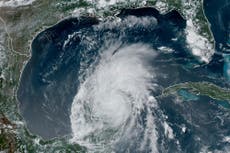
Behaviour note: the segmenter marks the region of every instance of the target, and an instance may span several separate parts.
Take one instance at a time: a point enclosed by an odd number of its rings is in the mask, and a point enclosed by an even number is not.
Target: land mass
[[[16,6],[0,6],[0,56],[0,79],[0,106],[2,113],[0,125],[1,134],[0,135],[0,150],[4,150],[10,152],[18,151],[20,152],[29,151],[27,152],[38,150],[42,152],[53,151],[57,150],[62,151],[81,151],[82,149],[77,145],[71,145],[63,139],[57,139],[50,141],[43,141],[40,137],[32,135],[27,131],[26,126],[18,110],[17,103],[16,93],[23,67],[30,57],[30,45],[33,38],[40,32],[49,26],[55,24],[61,19],[72,16],[86,15],[102,17],[113,16],[122,8],[133,8],[147,6],[152,6],[163,12],[167,12],[172,9],[176,9],[188,20],[192,20],[196,33],[206,40],[212,46],[214,46],[214,40],[210,30],[208,22],[204,14],[202,0],[196,0],[192,2],[185,2],[181,0],[149,0],[144,3],[123,1],[113,5],[105,4],[103,8],[99,5],[100,3],[95,4],[93,2],[81,0],[73,2],[74,1],[65,1],[59,0],[55,1],[49,0],[37,0],[30,5]],[[179,84],[165,89],[164,94],[167,94],[180,88],[184,88],[193,89],[193,92],[203,94],[211,97],[215,99],[226,100],[230,100],[229,91],[212,84],[203,82],[201,83],[189,83]],[[56,148],[51,148],[54,144]],[[211,88],[214,90],[207,90]],[[6,127],[10,127],[7,130]]]

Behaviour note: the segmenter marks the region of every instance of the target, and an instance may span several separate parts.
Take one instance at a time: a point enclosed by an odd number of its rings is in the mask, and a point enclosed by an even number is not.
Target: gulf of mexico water
[[[224,62],[219,54],[215,54],[212,61],[207,64],[201,63],[192,54],[186,43],[186,35],[184,30],[186,26],[186,21],[175,9],[165,14],[160,14],[155,8],[140,8],[138,9],[123,9],[116,17],[100,20],[95,17],[83,17],[66,19],[38,34],[32,43],[32,55],[23,72],[17,96],[20,104],[20,110],[31,132],[39,135],[46,139],[69,135],[71,143],[77,143],[87,148],[89,152],[190,152],[228,150],[230,145],[226,138],[230,133],[228,126],[230,122],[228,109],[219,105],[211,98],[204,96],[193,97],[186,103],[175,95],[161,96],[163,89],[178,83],[204,81],[214,83],[222,87],[228,87],[228,81],[225,76]]]

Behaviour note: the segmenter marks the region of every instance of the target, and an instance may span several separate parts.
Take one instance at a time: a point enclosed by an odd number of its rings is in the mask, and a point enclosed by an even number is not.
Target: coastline
[[[15,84],[7,86],[8,90],[12,90],[12,86],[13,88],[13,92],[12,99],[16,105],[18,104],[17,99],[16,93],[17,93],[19,83],[21,79],[21,76],[27,63],[28,63],[32,55],[31,52],[31,45],[33,41],[37,36],[40,33],[46,29],[51,27],[72,16],[72,15],[74,15],[69,12],[67,16],[68,17],[61,17],[58,19],[56,19],[55,23],[46,25],[47,26],[42,25],[30,35],[28,40],[24,41],[27,43],[23,44],[23,42],[19,48],[23,48],[26,50],[25,53],[27,56],[27,57],[25,60],[22,56],[21,58],[21,54],[15,55],[7,55],[10,59],[11,57],[11,62],[17,66],[14,66],[14,69],[16,69],[16,72],[19,71],[19,73],[17,73],[14,79],[14,82]],[[208,25],[207,25],[210,32],[210,34],[213,40],[209,40],[212,44],[213,42],[213,46],[215,46],[215,41],[212,33],[210,28],[210,24],[206,17],[204,11],[203,14]],[[21,126],[24,130],[25,126],[23,123],[23,125],[18,125]],[[13,60],[16,59],[19,58],[18,62]],[[202,1],[202,11],[203,9],[203,0]],[[16,47],[15,47],[11,44],[13,48],[16,48],[17,48],[17,44]],[[20,111],[17,109],[16,112],[17,113]],[[24,51],[23,51],[22,55],[24,55]],[[21,121],[21,119],[18,119],[18,121]],[[171,9],[166,12],[166,13],[170,11]],[[8,115],[9,112],[5,113]],[[181,12],[180,14],[184,16]],[[104,12],[105,14],[108,12]],[[182,9],[180,8],[179,8],[177,9]],[[116,12],[115,10],[114,14]],[[84,12],[83,12],[81,13],[86,13]],[[13,73],[11,72],[10,72],[8,73]],[[14,101],[15,99],[16,101],[16,102]],[[10,33],[9,36],[11,35]],[[32,40],[31,38],[32,35]],[[207,37],[209,37],[208,35]],[[18,39],[20,39],[19,37]],[[29,49],[28,47],[29,45]],[[18,52],[17,50],[16,52]],[[30,54],[28,55],[26,54]],[[20,51],[19,52],[20,54]],[[8,97],[8,94],[7,95]]]

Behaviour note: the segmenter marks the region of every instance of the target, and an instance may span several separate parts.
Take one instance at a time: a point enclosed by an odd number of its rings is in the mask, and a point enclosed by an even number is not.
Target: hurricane
[[[222,88],[227,84],[223,74],[225,70],[224,61],[218,54],[209,54],[194,54],[194,47],[188,39],[193,33],[191,26],[176,9],[162,14],[157,9],[150,7],[145,8],[121,9],[116,15],[103,18],[91,16],[81,16],[66,19],[38,34],[32,43],[32,57],[23,71],[17,97],[20,102],[20,109],[29,129],[34,133],[48,140],[63,137],[68,141],[68,147],[75,146],[77,150],[83,150],[90,153],[164,153],[178,152],[176,153],[218,151],[217,147],[222,151],[228,150],[227,144],[229,131],[226,125],[230,125],[229,114],[229,103],[227,102],[229,90]],[[199,39],[193,43],[200,45]],[[218,131],[212,135],[213,131]]]
[[[91,149],[92,152],[95,152],[95,148],[99,152],[112,150],[121,144],[126,146],[125,149],[129,150],[131,145],[143,150],[147,146],[151,147],[152,151],[156,152],[156,141],[157,135],[154,123],[154,114],[153,110],[157,107],[156,99],[151,95],[151,91],[154,90],[154,67],[151,66],[150,61],[154,60],[156,52],[147,45],[143,44],[136,44],[120,46],[117,44],[112,44],[104,48],[100,54],[100,58],[94,69],[81,84],[79,90],[74,99],[71,110],[71,120],[73,135],[72,141],[76,142]],[[143,143],[138,144],[139,140]],[[144,111],[146,114],[142,115]]]

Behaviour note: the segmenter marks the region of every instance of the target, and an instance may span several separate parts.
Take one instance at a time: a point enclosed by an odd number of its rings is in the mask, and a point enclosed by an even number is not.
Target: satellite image
[[[0,153],[230,153],[230,0],[0,0]]]

